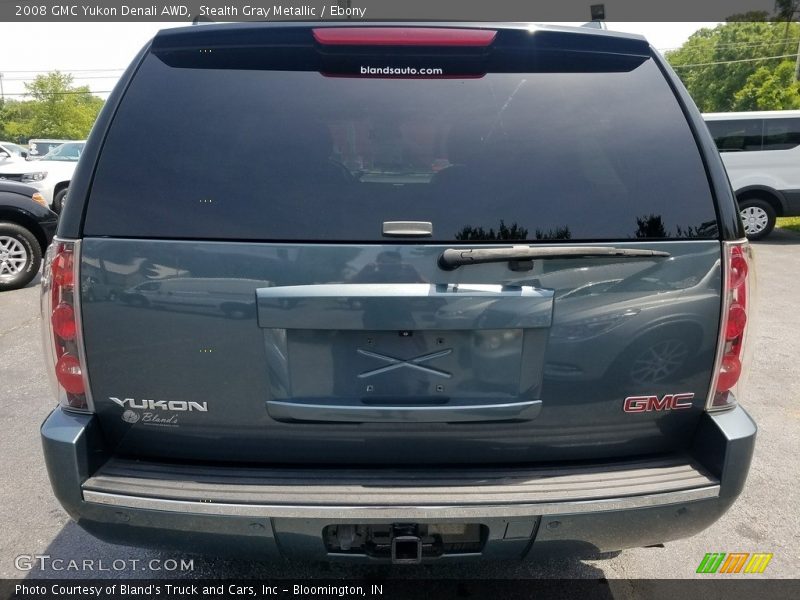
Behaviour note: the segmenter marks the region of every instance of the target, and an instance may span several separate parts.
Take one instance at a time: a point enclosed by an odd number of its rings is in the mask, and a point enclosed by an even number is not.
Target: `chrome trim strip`
[[[74,264],[73,302],[76,325],[76,342],[79,361],[83,368],[84,395],[87,402],[87,408],[83,412],[94,413],[95,410],[88,373],[88,368],[84,337],[81,295],[82,297],[81,267],[82,251],[82,240],[74,240],[73,258]]]
[[[52,311],[52,282],[51,267],[54,251],[54,246],[59,240],[55,236],[47,249],[43,258],[42,272],[40,286],[40,300],[41,334],[45,364],[52,395],[58,403],[60,399],[60,388],[56,376],[56,360],[51,317]]]
[[[715,396],[718,379],[724,353],[724,348],[726,340],[723,333],[727,322],[727,315],[728,301],[727,303],[730,254],[730,246],[727,241],[721,242],[722,257],[720,265],[721,273],[720,313],[718,325],[717,341],[714,358],[712,374],[709,388],[704,407],[706,412],[712,412],[712,404]]]
[[[408,423],[463,422],[479,422],[516,419],[531,420],[537,416],[542,406],[542,400],[535,400],[492,404],[440,405],[429,406],[376,405],[316,404],[276,400],[267,400],[266,405],[271,418],[281,421],[352,422],[375,422],[382,423],[397,422]]]
[[[719,497],[720,485],[655,494],[585,501],[521,504],[489,505],[417,506],[305,506],[197,502],[115,494],[86,490],[82,491],[84,500],[89,503],[129,509],[163,511],[175,513],[260,518],[338,519],[383,520],[411,519],[415,520],[505,517],[518,517],[615,511],[683,503]]]

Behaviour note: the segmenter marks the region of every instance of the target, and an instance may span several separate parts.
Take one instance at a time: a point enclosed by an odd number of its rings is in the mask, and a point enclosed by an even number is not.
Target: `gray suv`
[[[478,556],[515,559],[555,548],[602,551],[655,544],[692,535],[718,520],[744,488],[757,428],[738,402],[748,315],[752,313],[750,252],[720,157],[698,111],[667,64],[642,38],[596,30],[492,24],[259,24],[180,28],[161,32],[137,56],[104,107],[71,182],[70,197],[48,256],[42,284],[46,353],[59,403],[41,427],[45,459],[56,497],[81,527],[111,542],[216,553],[413,563]]]

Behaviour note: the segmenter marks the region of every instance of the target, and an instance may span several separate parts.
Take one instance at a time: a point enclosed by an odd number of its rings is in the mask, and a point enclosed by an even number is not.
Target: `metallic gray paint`
[[[275,244],[84,238],[81,267],[83,318],[89,376],[98,414],[111,450],[136,455],[179,459],[301,463],[476,463],[595,459],[687,449],[710,383],[720,303],[719,241],[631,242],[622,246],[670,252],[671,259],[581,259],[536,261],[532,271],[514,272],[505,264],[481,264],[446,272],[436,266],[444,246]],[[109,397],[208,403],[208,412],[180,413],[176,427],[123,422],[121,409]],[[686,346],[685,364],[659,381],[632,381],[622,366],[663,339],[674,339]],[[695,407],[680,412],[627,415],[621,410],[625,396],[658,394],[695,392]],[[374,353],[409,362],[447,348],[454,351],[422,363],[425,369],[395,368],[365,379],[362,375],[388,365]],[[483,406],[481,423],[460,423],[459,411],[475,411],[469,405]],[[537,411],[509,414],[507,406],[526,402]],[[395,417],[381,406],[403,408]],[[307,405],[326,405],[326,416]]]

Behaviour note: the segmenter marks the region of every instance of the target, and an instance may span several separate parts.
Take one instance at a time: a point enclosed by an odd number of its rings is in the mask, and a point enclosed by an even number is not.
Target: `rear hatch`
[[[86,213],[81,252],[82,315],[92,396],[105,436],[119,454],[166,459],[268,463],[521,463],[596,459],[664,453],[686,449],[708,395],[720,316],[720,250],[713,201],[697,145],[674,93],[642,40],[569,31],[478,28],[349,28],[243,25],[179,30],[157,36],[118,106],[98,162]]]

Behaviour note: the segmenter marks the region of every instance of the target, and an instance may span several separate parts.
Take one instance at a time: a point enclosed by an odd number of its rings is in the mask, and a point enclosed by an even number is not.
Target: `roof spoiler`
[[[575,27],[571,28],[512,24],[464,23],[382,23],[372,22],[353,25],[341,22],[302,23],[298,22],[254,23],[218,23],[200,27],[186,27],[162,30],[153,38],[152,49],[156,52],[190,51],[199,48],[233,49],[278,47],[297,48],[315,48],[324,47],[315,39],[314,30],[318,36],[326,28],[342,30],[352,27],[359,29],[403,29],[407,31],[430,29],[441,31],[451,30],[496,31],[496,36],[490,44],[496,51],[508,48],[532,47],[542,50],[553,50],[644,57],[650,57],[649,43],[641,37],[603,30],[601,22],[595,21],[587,28]]]

